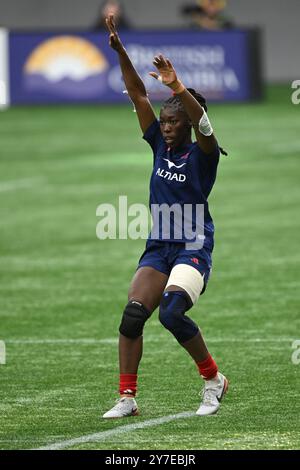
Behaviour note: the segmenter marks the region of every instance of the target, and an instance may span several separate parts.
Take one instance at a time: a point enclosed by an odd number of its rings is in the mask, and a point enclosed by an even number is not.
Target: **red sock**
[[[137,387],[137,374],[120,374],[119,389],[120,396],[121,395],[129,395],[134,396],[136,395]]]
[[[216,375],[218,371],[218,367],[211,355],[209,354],[207,358],[203,361],[199,362],[196,362],[200,374],[204,379],[205,380],[209,380],[213,379]]]

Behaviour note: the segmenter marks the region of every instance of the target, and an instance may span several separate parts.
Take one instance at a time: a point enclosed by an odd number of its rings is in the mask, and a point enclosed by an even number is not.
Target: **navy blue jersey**
[[[192,232],[197,233],[197,227],[196,206],[201,205],[203,214],[202,235],[202,245],[211,252],[213,248],[214,225],[209,210],[207,199],[215,181],[220,152],[218,146],[213,154],[207,155],[201,150],[196,142],[178,147],[175,151],[169,148],[162,135],[159,122],[155,120],[145,133],[143,137],[150,145],[153,151],[153,169],[150,184],[150,209],[153,217],[153,208],[165,204],[176,207],[181,207],[183,217],[188,222],[189,217]],[[162,227],[162,221],[159,217],[155,223],[156,227],[151,233],[149,239],[188,243],[193,241],[189,232],[188,236],[183,222],[180,227],[173,213],[170,213],[170,234],[163,232]]]

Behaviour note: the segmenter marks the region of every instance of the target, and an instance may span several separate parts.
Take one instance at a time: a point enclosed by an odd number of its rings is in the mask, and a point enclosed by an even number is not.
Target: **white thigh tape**
[[[194,304],[196,303],[204,286],[204,278],[199,271],[195,268],[189,265],[185,264],[177,264],[172,270],[167,283],[167,287],[173,285],[180,287],[186,291]]]
[[[210,122],[207,114],[205,110],[202,107],[203,111],[203,114],[199,122],[199,131],[205,136],[211,136],[213,133],[213,129]]]

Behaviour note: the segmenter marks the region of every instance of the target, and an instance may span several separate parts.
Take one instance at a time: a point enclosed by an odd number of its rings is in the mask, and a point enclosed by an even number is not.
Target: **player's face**
[[[178,147],[179,145],[186,144],[191,142],[191,127],[189,123],[188,119],[185,113],[179,111],[175,111],[171,108],[163,108],[160,113],[160,128],[164,139],[168,146],[172,148]]]

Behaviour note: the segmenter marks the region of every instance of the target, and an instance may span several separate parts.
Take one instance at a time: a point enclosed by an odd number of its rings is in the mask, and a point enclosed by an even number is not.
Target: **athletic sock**
[[[135,397],[137,390],[137,374],[120,374],[119,387],[119,391],[120,395],[128,395],[134,397]]]
[[[216,375],[218,371],[218,367],[216,363],[210,354],[209,354],[207,358],[204,361],[196,362],[199,372],[199,373],[203,378],[205,380],[209,380],[213,379]]]

